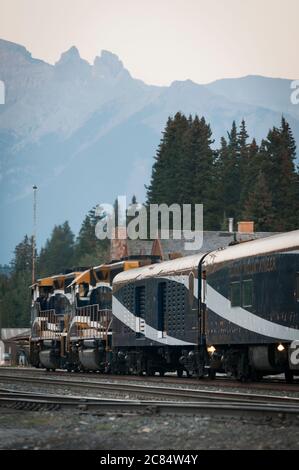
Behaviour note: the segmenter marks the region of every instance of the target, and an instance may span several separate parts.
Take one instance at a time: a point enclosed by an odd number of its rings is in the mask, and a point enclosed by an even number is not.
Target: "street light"
[[[36,254],[36,212],[37,204],[36,198],[37,186],[33,184],[33,228],[32,247],[32,284],[36,283],[35,282],[35,272]]]

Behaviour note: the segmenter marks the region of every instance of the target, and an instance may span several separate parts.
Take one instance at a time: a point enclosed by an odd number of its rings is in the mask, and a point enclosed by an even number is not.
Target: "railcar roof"
[[[299,230],[288,232],[260,239],[244,242],[208,253],[198,253],[194,255],[182,257],[156,264],[151,265],[122,272],[114,278],[113,285],[137,279],[142,279],[155,276],[164,276],[172,274],[176,272],[180,273],[197,267],[202,257],[206,254],[204,262],[204,266],[209,266],[227,261],[231,261],[248,257],[280,252],[299,250]]]

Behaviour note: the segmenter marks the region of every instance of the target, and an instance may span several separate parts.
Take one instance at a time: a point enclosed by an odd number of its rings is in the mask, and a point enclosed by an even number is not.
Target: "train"
[[[29,341],[30,347],[30,363],[35,367],[43,367],[48,370],[65,369],[70,371],[89,370],[107,370],[106,357],[112,346],[112,282],[115,276],[120,272],[144,266],[158,260],[157,256],[139,256],[138,260],[134,257],[89,268],[78,267],[60,274],[38,279],[31,287],[32,298],[31,313],[31,333]],[[92,355],[86,346],[91,345]]]
[[[220,249],[165,261],[148,257],[124,260],[84,270],[40,280],[33,286],[33,299],[32,334],[30,340],[30,356],[32,365],[50,370],[61,368],[70,371],[94,371],[102,373],[148,375],[171,373],[201,378],[206,377],[213,379],[220,373],[241,381],[258,380],[267,375],[284,374],[287,382],[291,382],[294,376],[299,374],[299,360],[294,360],[294,350],[299,342],[299,230],[289,232],[239,243]],[[43,300],[43,291],[47,291],[47,302]]]

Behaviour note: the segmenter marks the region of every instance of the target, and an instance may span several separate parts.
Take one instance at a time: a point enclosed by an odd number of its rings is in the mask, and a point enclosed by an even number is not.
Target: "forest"
[[[235,221],[246,220],[254,220],[256,231],[282,232],[298,228],[299,212],[299,173],[296,164],[296,145],[290,126],[283,116],[279,127],[270,128],[267,136],[259,143],[254,139],[249,139],[244,119],[237,125],[234,121],[227,135],[222,137],[219,148],[215,148],[211,129],[204,117],[193,116],[188,117],[179,112],[168,119],[155,155],[150,181],[146,188],[146,208],[150,204],[204,204],[204,230],[227,230],[227,217],[233,217]],[[77,237],[72,231],[68,221],[54,227],[49,239],[36,255],[37,264],[36,269],[38,277],[62,273],[66,268],[94,266],[109,260],[109,250],[110,244],[108,240],[98,240],[95,235],[95,225],[99,219],[94,208],[85,216]],[[32,282],[32,266],[33,240],[31,236],[26,235],[15,248],[13,258],[9,266],[0,266],[0,326],[5,327],[28,327],[30,323],[30,286]],[[134,195],[131,202],[136,203]]]

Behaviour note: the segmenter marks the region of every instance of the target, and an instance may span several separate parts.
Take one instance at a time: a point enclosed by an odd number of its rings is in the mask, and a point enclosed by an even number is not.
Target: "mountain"
[[[204,115],[211,124],[216,145],[230,127],[233,119],[239,122],[244,117],[251,135],[259,140],[265,136],[269,128],[279,124],[282,112],[289,121],[299,143],[299,107],[290,103],[290,80],[276,79],[252,76],[235,79],[219,80],[207,85],[197,84],[191,81],[175,81],[168,87],[152,86],[132,77],[119,58],[109,51],[102,51],[101,55],[96,57],[92,65],[80,57],[76,46],[63,53],[58,61],[53,65],[32,57],[25,47],[0,39],[0,79],[5,83],[6,93],[5,105],[0,105],[0,199],[1,231],[0,262],[9,262],[14,247],[26,233],[32,233],[32,184],[38,185],[38,241],[43,244],[54,225],[68,219],[76,232],[84,216],[92,206],[102,202],[112,202],[117,195],[127,194],[129,200],[134,192],[141,201],[144,197],[144,184],[148,183],[154,155],[168,116],[180,112]]]

